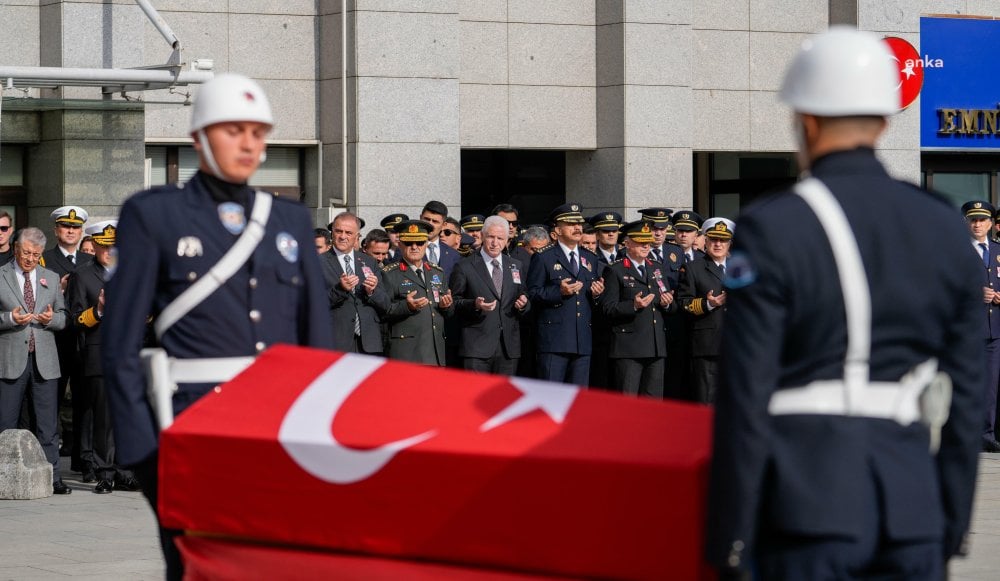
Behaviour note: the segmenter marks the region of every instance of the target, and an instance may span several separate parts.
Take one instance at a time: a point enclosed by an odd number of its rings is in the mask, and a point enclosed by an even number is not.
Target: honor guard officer
[[[985,452],[1000,452],[1000,447],[996,435],[996,427],[998,388],[1000,381],[1000,244],[988,239],[994,210],[992,205],[985,201],[975,200],[963,204],[962,210],[968,225],[974,250],[985,266],[982,284],[984,309],[986,318],[985,333],[985,344],[988,369],[985,405],[985,418],[982,447]]]
[[[699,234],[702,225],[703,219],[700,215],[692,211],[685,210],[673,214],[672,219],[672,223],[675,233],[675,244],[681,248],[685,262],[691,262],[704,256],[704,252],[694,248],[694,244]]]
[[[625,255],[605,270],[606,288],[601,300],[601,307],[611,326],[609,353],[617,388],[623,393],[630,395],[642,395],[662,399],[663,393],[664,359],[666,355],[665,316],[668,311],[676,309],[674,302],[674,291],[670,287],[662,264],[649,258],[653,238],[651,224],[642,219],[628,224],[622,229],[625,239]]]
[[[384,262],[388,263],[397,261],[401,252],[399,245],[398,233],[395,229],[395,226],[402,222],[410,219],[406,214],[398,213],[385,216],[380,222],[380,225],[388,235],[390,240],[389,252],[389,256]]]
[[[117,347],[101,351],[120,463],[134,466],[149,501],[156,508],[157,422],[162,426],[216,385],[242,370],[257,354],[276,342],[327,348],[332,345],[326,292],[316,252],[312,249],[313,225],[303,205],[254,190],[246,184],[264,159],[265,140],[274,123],[267,97],[256,82],[237,74],[220,74],[200,88],[193,109],[190,129],[200,161],[199,171],[187,184],[162,187],[135,194],[122,207],[117,235],[118,268],[106,286],[107,312],[103,322],[103,344]],[[167,368],[185,378],[174,395],[157,400],[155,411],[146,397],[147,379],[143,372],[145,366]],[[169,579],[179,579],[184,571],[172,540],[178,531],[160,530]],[[158,348],[140,358],[140,351],[151,314]],[[173,379],[154,372],[149,379],[156,394],[169,394]],[[212,365],[198,365],[201,358],[214,358]]]
[[[84,381],[79,343],[79,330],[72,325],[67,325],[63,330],[56,333],[56,338],[61,374],[58,383],[58,400],[60,404],[64,401],[67,387],[71,388],[72,414],[72,426],[62,426],[63,456],[67,450],[71,458],[71,469],[84,472],[84,482],[93,481],[92,475],[85,470],[88,459],[81,456],[83,450],[92,450],[92,415],[84,397]],[[93,257],[79,251],[78,247],[82,238],[83,228],[89,217],[88,212],[80,206],[62,206],[51,213],[54,225],[55,246],[45,251],[39,264],[57,273],[60,280],[60,287],[65,291],[68,278],[78,267],[90,263]]]
[[[900,104],[898,68],[887,46],[874,34],[836,26],[805,41],[786,74],[779,97],[794,110],[801,166],[811,177],[743,211],[726,274],[727,310],[715,411],[706,544],[708,560],[734,576],[753,569],[760,579],[944,579],[946,560],[960,552],[969,527],[980,443],[985,364],[983,349],[983,262],[971,252],[968,231],[948,203],[916,187],[889,177],[873,148]]]
[[[584,386],[589,385],[589,374],[592,349],[592,336],[591,325],[592,311],[605,287],[601,275],[602,268],[595,254],[579,246],[584,220],[578,204],[570,203],[557,207],[550,216],[550,221],[555,224],[556,242],[532,256],[527,279],[528,295],[536,312],[538,378]]]
[[[385,266],[383,279],[392,304],[383,320],[388,324],[386,357],[430,365],[444,366],[446,362],[444,320],[454,313],[453,299],[443,268],[425,259],[425,248],[428,242],[428,235],[435,227],[420,220],[402,222],[396,225],[401,247],[401,261]]]
[[[726,268],[726,262],[732,242],[734,229],[733,222],[725,218],[711,218],[704,223],[707,248],[705,257],[688,263],[683,267],[678,294],[683,309],[691,319],[690,331],[691,366],[695,401],[705,404],[712,404],[715,399],[718,358],[723,327],[723,314],[727,295],[723,286]]]

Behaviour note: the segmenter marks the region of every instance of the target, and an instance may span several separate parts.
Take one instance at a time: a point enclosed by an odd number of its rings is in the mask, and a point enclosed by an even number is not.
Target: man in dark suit
[[[440,235],[448,218],[448,207],[440,201],[430,201],[424,207],[420,215],[420,220],[431,225],[432,229],[428,235],[425,251],[427,261],[441,267],[445,274],[446,278],[450,277],[452,269],[461,257],[457,250],[441,242]]]
[[[972,240],[972,247],[985,266],[982,283],[985,320],[985,343],[988,368],[988,384],[985,394],[985,418],[983,434],[983,452],[1000,452],[1000,444],[997,440],[996,431],[998,388],[1000,384],[1000,244],[988,239],[994,210],[988,202],[980,200],[966,202],[961,208],[966,219]]]
[[[445,333],[444,320],[454,313],[453,298],[442,268],[425,260],[425,248],[432,225],[422,221],[405,221],[396,225],[402,251],[401,261],[385,266],[383,278],[391,303],[384,320],[388,325],[387,357],[430,365],[445,366]]]
[[[531,306],[526,295],[525,272],[522,262],[503,254],[509,235],[508,222],[498,216],[489,216],[482,225],[482,248],[457,264],[450,280],[460,332],[459,353],[465,369],[504,375],[514,375],[521,354],[520,331],[520,319]]]
[[[592,326],[593,348],[590,370],[590,386],[616,390],[618,386],[613,373],[613,367],[609,355],[609,349],[611,341],[611,325],[602,309],[595,309],[592,315]],[[601,266],[605,267],[617,260],[619,255],[624,256],[624,249],[619,247],[619,231],[623,223],[621,215],[616,212],[598,212],[587,220],[594,231],[596,242],[594,251]]]
[[[23,230],[14,246],[15,260],[0,267],[0,431],[16,427],[25,393],[30,390],[36,423],[35,434],[53,470],[53,494],[68,494],[72,491],[63,483],[59,474],[57,382],[60,373],[55,334],[66,325],[66,309],[56,273],[38,265],[47,239],[38,228],[30,227]]]
[[[556,242],[533,256],[528,273],[528,295],[535,309],[537,336],[538,378],[584,386],[589,385],[589,374],[592,351],[591,311],[605,288],[601,275],[602,268],[596,255],[580,247],[584,220],[578,204],[570,203],[555,208],[550,216],[550,222],[555,225]]]
[[[344,212],[336,216],[332,224],[333,245],[331,250],[319,257],[329,295],[330,307],[330,316],[334,340],[334,348],[341,351],[374,354],[382,354],[384,347],[380,319],[389,309],[389,298],[381,284],[381,270],[371,257],[354,249],[359,232],[359,223],[355,214]]]
[[[662,263],[648,259],[653,238],[650,223],[640,220],[623,227],[626,249],[623,257],[612,264],[605,271],[605,291],[601,299],[601,308],[609,322],[611,339],[608,352],[612,362],[616,386],[621,392],[630,395],[641,395],[662,399],[664,363],[666,354],[665,315],[675,308],[674,294],[664,273]]]
[[[959,215],[945,200],[889,176],[873,150],[888,121],[900,108],[899,71],[886,44],[876,34],[838,26],[806,40],[788,70],[779,98],[793,109],[801,168],[811,177],[742,211],[726,274],[727,311],[715,412],[705,556],[729,578],[752,573],[760,579],[944,579],[948,560],[966,547],[981,443],[985,373],[983,345],[983,261],[971,251],[969,234]]]
[[[101,321],[104,315],[104,286],[114,267],[114,259],[111,250],[115,243],[117,220],[105,220],[88,226],[86,230],[95,243],[94,260],[77,268],[70,276],[67,286],[67,305],[72,322],[81,332],[83,341],[82,360],[82,372],[86,383],[76,385],[92,414],[92,436],[90,440],[92,448],[84,456],[86,473],[93,474],[97,481],[94,492],[98,494],[109,494],[116,488],[136,491],[139,486],[131,471],[123,468],[115,462],[115,445],[101,359]]]
[[[13,260],[13,246],[10,241],[14,233],[13,222],[11,215],[4,210],[0,210],[0,266],[1,266]]]
[[[705,222],[706,238],[706,256],[683,266],[678,295],[684,310],[691,318],[691,355],[693,384],[696,401],[707,404],[714,403],[717,380],[717,365],[722,333],[723,315],[725,309],[726,293],[723,287],[727,259],[733,236],[733,222],[724,218],[713,218]]]
[[[79,346],[80,331],[73,325],[69,325],[55,334],[59,353],[61,375],[58,381],[58,400],[61,404],[64,400],[67,388],[71,389],[72,424],[62,426],[63,456],[68,452],[71,458],[71,468],[84,473],[83,482],[92,482],[96,477],[85,468],[92,463],[93,437],[93,410],[88,404],[88,398],[83,396],[85,379],[81,369],[83,364]],[[78,250],[83,227],[89,217],[87,211],[77,206],[63,206],[50,213],[55,222],[54,229],[56,245],[44,252],[40,265],[59,274],[60,286],[65,292],[69,276],[79,267],[91,263],[94,257]],[[79,390],[73,390],[73,386],[79,386]]]

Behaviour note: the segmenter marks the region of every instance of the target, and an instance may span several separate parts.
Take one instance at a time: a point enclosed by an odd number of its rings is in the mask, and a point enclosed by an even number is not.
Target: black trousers
[[[695,392],[697,402],[705,404],[713,404],[715,400],[715,396],[718,379],[718,357],[692,357],[692,367]]]
[[[158,453],[154,453],[151,458],[131,467],[141,486],[142,493],[146,498],[157,517],[160,542],[166,565],[166,580],[171,581],[179,581],[183,579],[184,570],[180,552],[174,541],[183,534],[183,530],[163,528],[158,511]]]
[[[59,451],[57,422],[58,408],[56,379],[43,379],[38,371],[34,354],[29,352],[24,371],[17,379],[0,379],[0,431],[17,427],[26,393],[30,392],[32,408],[36,421],[35,435],[44,451],[46,458],[53,466],[53,481],[59,481]]]
[[[659,399],[663,399],[663,377],[665,365],[664,357],[653,357],[649,358],[625,358],[613,359],[617,385],[622,393],[628,395],[641,395]]]
[[[518,366],[518,358],[512,358],[508,357],[507,352],[503,345],[503,341],[499,341],[493,356],[489,358],[478,358],[466,357],[462,359],[462,365],[464,369],[478,372],[489,373],[500,375],[514,375]]]

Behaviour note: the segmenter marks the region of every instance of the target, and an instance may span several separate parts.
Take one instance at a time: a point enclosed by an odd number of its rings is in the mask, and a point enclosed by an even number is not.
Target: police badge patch
[[[298,260],[299,249],[297,240],[289,233],[285,232],[280,232],[276,238],[276,244],[278,251],[284,259],[290,263],[294,263]]]
[[[218,205],[218,212],[220,221],[227,231],[234,235],[239,235],[244,230],[246,222],[245,213],[243,206],[235,202],[225,202]]]
[[[728,288],[735,289],[748,286],[756,281],[757,274],[747,255],[741,251],[737,251],[730,256],[726,263],[726,275],[722,285]]]

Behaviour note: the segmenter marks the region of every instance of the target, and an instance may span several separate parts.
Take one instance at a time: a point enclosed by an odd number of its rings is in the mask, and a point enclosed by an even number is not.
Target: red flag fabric
[[[644,400],[538,381],[437,368],[360,355],[278,346],[261,355],[254,365],[189,408],[162,434],[160,456],[160,513],[164,526],[283,545],[559,575],[641,579],[698,579],[704,572],[701,555],[712,411],[702,406]]]

